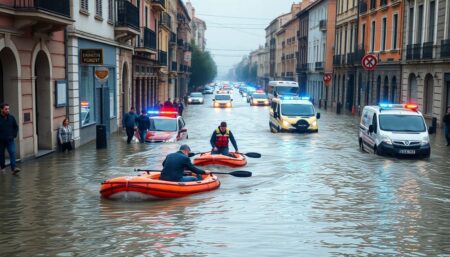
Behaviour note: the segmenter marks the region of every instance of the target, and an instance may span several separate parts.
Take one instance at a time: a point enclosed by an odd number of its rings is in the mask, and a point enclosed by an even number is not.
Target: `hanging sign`
[[[105,83],[107,80],[109,76],[109,69],[106,67],[96,67],[95,72],[95,76],[97,80],[101,83]]]
[[[80,63],[85,64],[92,64],[101,65],[105,62],[104,61],[103,49],[80,49]]]

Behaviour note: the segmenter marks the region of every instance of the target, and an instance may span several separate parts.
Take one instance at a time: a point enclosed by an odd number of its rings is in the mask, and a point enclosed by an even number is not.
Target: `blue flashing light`
[[[382,108],[392,108],[393,106],[393,104],[389,103],[381,103],[378,105]]]
[[[285,95],[281,96],[281,99],[284,100],[293,100],[296,98],[293,96],[286,96]]]
[[[153,110],[148,110],[147,113],[149,115],[158,115],[161,113],[159,111]]]
[[[300,100],[305,100],[309,101],[312,99],[308,96],[302,96],[301,95]]]

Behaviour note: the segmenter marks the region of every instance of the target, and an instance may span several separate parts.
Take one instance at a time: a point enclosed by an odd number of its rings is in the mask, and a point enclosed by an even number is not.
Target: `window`
[[[374,52],[375,42],[375,21],[372,21],[371,34],[371,44],[370,46],[371,52]]]
[[[102,17],[102,0],[96,0],[96,16]]]
[[[428,42],[434,42],[435,17],[435,1],[431,1],[433,2],[430,2],[429,24],[428,29]]]
[[[434,85],[433,76],[429,74],[428,74],[425,79],[424,99],[424,113],[427,114],[432,114],[433,102],[434,89]]]
[[[386,24],[387,20],[385,16],[382,20],[382,29],[381,34],[382,32],[381,39],[381,51],[385,51],[386,49]]]
[[[421,44],[422,42],[423,18],[423,5],[421,5],[419,6],[418,17],[417,21],[418,19],[417,33],[417,38],[416,43]]]
[[[393,31],[392,40],[392,49],[397,49],[398,39],[397,40],[398,28],[398,14],[394,14],[393,17],[393,23],[392,27]]]
[[[88,11],[89,7],[88,6],[88,0],[80,0],[80,9],[83,10]]]
[[[414,13],[414,9],[412,6],[409,10],[409,14],[408,29],[408,44],[410,44],[410,46],[413,42],[413,29]]]
[[[113,0],[108,0],[108,21],[112,22],[114,19],[114,9]]]
[[[95,123],[96,120],[94,100],[95,96],[95,89],[94,80],[95,80],[93,71],[94,71],[92,67],[85,66],[81,66],[80,69],[80,111],[81,127],[86,126]]]
[[[144,15],[145,23],[145,27],[148,27],[148,8],[146,5],[145,10],[145,17]]]
[[[366,28],[366,24],[364,24],[362,25],[361,38],[361,46],[364,50],[365,46],[365,40]]]

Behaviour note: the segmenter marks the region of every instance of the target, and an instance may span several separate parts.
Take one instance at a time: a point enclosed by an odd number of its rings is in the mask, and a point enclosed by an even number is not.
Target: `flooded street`
[[[189,106],[184,113],[190,139],[185,141],[195,152],[210,151],[209,139],[214,129],[224,119],[235,136],[241,152],[260,152],[262,159],[248,159],[248,166],[241,168],[212,167],[216,171],[248,170],[254,174],[251,178],[242,178],[219,174],[221,187],[217,190],[179,199],[161,201],[129,202],[101,199],[99,192],[100,183],[109,178],[135,175],[134,168],[160,169],[166,154],[176,151],[181,143],[155,144],[126,144],[123,134],[112,137],[106,150],[96,150],[95,141],[68,154],[57,153],[21,164],[21,176],[12,176],[8,170],[0,175],[0,256],[348,256],[450,256],[450,148],[446,147],[442,133],[431,136],[432,154],[429,160],[394,159],[361,152],[358,147],[357,132],[359,118],[320,110],[319,134],[272,134],[269,129],[268,107],[251,107],[235,92],[233,109],[213,109],[210,95],[204,105]]]

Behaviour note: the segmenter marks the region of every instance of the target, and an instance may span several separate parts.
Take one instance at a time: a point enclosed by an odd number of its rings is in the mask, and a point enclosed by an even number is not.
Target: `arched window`
[[[423,106],[425,115],[426,114],[432,114],[433,103],[434,85],[433,87],[434,82],[433,77],[431,74],[427,74],[425,78],[424,97],[424,104]]]
[[[377,81],[376,101],[375,104],[379,104],[380,103],[381,91],[381,76],[378,76]]]
[[[382,101],[385,102],[389,100],[389,80],[387,75],[384,80],[383,89],[383,97]]]
[[[391,102],[394,103],[399,102],[397,90],[397,83],[395,75],[392,79],[391,84]]]
[[[412,102],[417,102],[417,80],[415,74],[411,73],[408,80],[408,97],[407,101]]]

